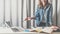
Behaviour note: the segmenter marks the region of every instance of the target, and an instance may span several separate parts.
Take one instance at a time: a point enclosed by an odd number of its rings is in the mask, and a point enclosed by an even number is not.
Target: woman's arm
[[[30,20],[34,19],[34,20],[39,16],[38,13],[39,13],[38,8],[37,8],[35,12],[35,16],[33,17],[28,17],[24,20]]]
[[[36,19],[36,17],[31,17],[31,19]]]
[[[25,20],[31,20],[37,18],[35,17],[29,17],[25,18]]]

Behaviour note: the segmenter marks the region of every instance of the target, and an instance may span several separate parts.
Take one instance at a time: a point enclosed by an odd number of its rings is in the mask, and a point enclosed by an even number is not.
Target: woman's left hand
[[[56,26],[51,26],[51,28],[55,31],[60,28]]]

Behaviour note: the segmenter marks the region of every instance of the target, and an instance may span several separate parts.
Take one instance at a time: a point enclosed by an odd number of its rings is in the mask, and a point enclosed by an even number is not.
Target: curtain
[[[6,26],[6,25],[10,27],[20,27],[27,28],[36,27],[35,20],[28,21],[24,21],[25,18],[27,17],[31,17],[35,16],[35,12],[38,2],[38,0],[0,0],[0,26]],[[55,8],[54,7],[56,7],[55,4],[56,6],[55,1],[56,0],[53,0],[53,4],[52,2],[53,5],[53,11],[55,11]],[[51,4],[51,1],[49,0],[50,2]],[[56,18],[56,17],[55,16],[55,18]],[[56,24],[56,23],[55,22],[55,24]]]
[[[0,26],[7,26],[6,25],[6,24],[10,27],[19,27],[30,28],[31,24],[32,24],[34,24],[30,22],[32,21],[29,21],[29,23],[26,21],[24,21],[25,18],[29,16],[29,17],[33,16],[33,12],[35,11],[35,0],[0,0]],[[32,3],[31,4],[31,2],[32,2]],[[3,25],[3,24],[4,24],[5,25]],[[29,24],[29,25],[28,26],[28,24]],[[32,25],[32,26],[33,26],[34,25]]]

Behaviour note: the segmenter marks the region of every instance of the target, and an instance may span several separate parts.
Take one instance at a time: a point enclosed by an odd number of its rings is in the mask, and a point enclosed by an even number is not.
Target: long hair
[[[38,6],[41,7],[43,6],[42,2],[40,1],[42,0],[39,0]]]
[[[43,4],[41,0],[39,0],[39,4],[38,5],[39,7],[43,7]],[[48,0],[47,1],[47,3],[49,3]]]

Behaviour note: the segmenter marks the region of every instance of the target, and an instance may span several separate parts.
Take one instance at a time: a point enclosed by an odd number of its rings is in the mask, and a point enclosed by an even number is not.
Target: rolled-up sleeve
[[[40,23],[39,18],[39,12],[38,7],[35,12],[35,21],[36,25],[39,25],[39,21]]]
[[[35,17],[36,17],[40,16],[38,14],[39,12],[38,7],[35,12]]]

